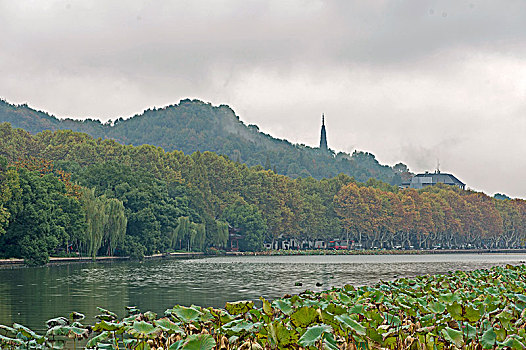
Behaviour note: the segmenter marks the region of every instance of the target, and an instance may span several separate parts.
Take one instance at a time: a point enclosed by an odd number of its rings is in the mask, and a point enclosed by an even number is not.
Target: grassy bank
[[[390,282],[380,282],[375,285],[356,288],[349,285],[319,293],[307,291],[298,295],[288,295],[271,302],[261,299],[260,308],[251,301],[227,303],[224,309],[176,306],[167,310],[162,316],[149,312],[142,313],[134,308],[128,308],[128,316],[120,320],[113,312],[102,309],[94,326],[83,326],[82,315],[74,313],[67,318],[57,318],[48,321],[49,329],[45,335],[39,335],[20,325],[0,326],[0,345],[1,349],[46,348],[60,346],[65,341],[90,348],[113,349],[120,348],[148,349],[152,348],[175,349],[365,349],[495,349],[526,349],[526,266],[509,266],[469,272],[459,271],[445,275],[421,276],[413,279],[403,278]]]

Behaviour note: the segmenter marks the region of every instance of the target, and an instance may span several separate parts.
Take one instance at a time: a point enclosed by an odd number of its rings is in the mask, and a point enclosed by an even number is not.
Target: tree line
[[[180,250],[226,249],[229,226],[241,233],[240,249],[254,251],[263,249],[263,243],[292,238],[301,241],[348,239],[365,248],[423,247],[461,247],[469,245],[480,247],[515,247],[524,245],[526,209],[524,200],[497,200],[482,193],[458,190],[451,187],[429,187],[423,190],[405,190],[374,179],[361,183],[343,173],[332,178],[317,180],[311,177],[292,179],[259,166],[250,166],[210,152],[195,152],[189,156],[180,151],[165,152],[162,148],[148,145],[136,146],[122,145],[113,140],[95,139],[85,134],[64,130],[54,132],[46,131],[33,135],[4,123],[0,125],[0,154],[2,158],[0,196],[0,255],[7,257],[23,257],[41,263],[46,261],[47,256],[75,251],[89,256],[114,254],[135,256]]]

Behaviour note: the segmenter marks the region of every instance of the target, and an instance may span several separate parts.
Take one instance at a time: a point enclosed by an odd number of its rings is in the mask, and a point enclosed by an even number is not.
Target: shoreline
[[[309,255],[423,255],[446,254],[515,254],[526,254],[526,248],[517,248],[515,249],[452,249],[430,250],[349,250],[273,250],[257,252],[226,252],[226,256],[286,256]]]
[[[174,259],[187,259],[207,257],[228,256],[292,256],[325,255],[423,255],[446,254],[526,254],[526,249],[520,248],[518,249],[453,249],[431,250],[277,250],[254,252],[234,252],[230,251],[223,254],[213,255],[206,255],[202,252],[179,252],[159,254],[144,256],[143,260]],[[129,257],[119,257],[101,256],[94,259],[89,257],[50,257],[50,261],[45,266],[49,266],[76,263],[106,262],[134,260]],[[0,259],[0,268],[11,267],[26,267],[23,259],[12,258],[10,259]]]
[[[134,260],[130,257],[106,256],[101,256],[94,259],[90,257],[50,257],[48,263],[41,266],[51,266],[61,264],[81,263],[100,262],[106,262],[121,261]],[[204,252],[173,252],[175,253],[156,254],[148,256],[144,256],[142,260],[167,259],[184,259],[195,258],[204,256]],[[12,259],[0,259],[0,268],[12,266],[13,267],[25,267],[24,259],[10,258]]]

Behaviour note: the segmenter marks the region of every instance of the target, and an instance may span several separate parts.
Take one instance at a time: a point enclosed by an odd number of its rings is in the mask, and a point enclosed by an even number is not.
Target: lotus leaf
[[[484,335],[481,336],[479,341],[481,345],[482,345],[484,349],[493,349],[496,342],[496,333],[495,333],[493,328],[491,327],[482,334]]]
[[[216,344],[216,342],[212,336],[207,334],[201,334],[197,335],[192,335],[188,337],[182,345],[181,349],[186,350],[210,350],[214,348]]]
[[[50,328],[56,326],[64,326],[69,324],[69,320],[67,318],[63,317],[58,317],[46,321],[46,324],[48,328]]]
[[[177,305],[172,308],[173,309],[166,310],[165,314],[166,313],[171,314],[175,316],[181,321],[185,323],[189,323],[197,320],[202,313],[198,310],[193,307],[186,307],[178,305]]]
[[[265,314],[269,316],[271,316],[274,314],[274,310],[271,305],[267,300],[262,297],[260,299],[262,302],[262,308]]]
[[[128,314],[128,315],[132,315],[139,314],[140,312],[140,310],[135,306],[128,306],[127,305],[126,310]]]
[[[35,339],[42,338],[42,337],[38,335],[33,331],[26,327],[17,323],[14,323],[12,328],[16,330],[16,331],[27,339]]]
[[[184,338],[173,343],[169,348],[169,350],[177,350],[181,349],[184,343]]]
[[[523,339],[518,339],[519,337],[515,335],[510,335],[506,340],[498,344],[498,345],[506,347],[513,350],[522,350],[526,349],[526,344]]]
[[[22,340],[14,338],[10,338],[2,335],[0,335],[0,344],[8,346],[16,345],[20,346],[24,344],[24,343]]]
[[[365,312],[365,317],[372,323],[370,324],[376,326],[378,325],[382,323],[383,323],[384,320],[382,316],[379,312],[379,311],[375,309],[372,309]]]
[[[59,326],[55,326],[47,330],[46,335],[47,336],[67,336],[69,332],[69,328],[71,327],[58,325]]]
[[[323,338],[323,334],[329,334],[332,332],[332,328],[327,325],[319,325],[315,326],[309,327],[299,340],[299,344],[305,347],[317,346],[316,342],[320,342]]]
[[[142,341],[137,344],[137,346],[133,349],[138,350],[150,350],[151,348],[148,342]],[[111,346],[108,349],[116,350],[109,344],[107,344]]]
[[[251,301],[239,301],[237,302],[227,302],[225,306],[225,309],[232,315],[236,315],[243,314],[247,312],[254,307],[254,303]]]
[[[157,318],[157,314],[151,311],[148,311],[144,313],[144,316],[147,320],[152,321],[156,319]]]
[[[464,330],[466,340],[475,341],[477,334],[477,328],[473,327],[471,324],[467,323],[466,323],[464,327],[465,327],[465,332]]]
[[[114,313],[110,311],[103,308],[97,307],[97,309],[103,314],[95,316],[97,318],[101,320],[110,321],[116,320],[117,319],[117,315]]]
[[[293,311],[293,310],[289,302],[280,299],[273,301],[272,306],[273,306],[281,311],[286,315],[291,315]]]
[[[438,300],[439,300],[447,304],[451,304],[456,301],[461,301],[459,296],[455,293],[456,294],[450,293],[445,293],[438,296]]]
[[[75,327],[68,327],[68,332],[67,337],[71,339],[83,339],[88,337],[88,329]]]
[[[337,342],[334,337],[332,333],[328,333],[323,335],[323,342],[322,344],[324,349],[331,350],[339,350],[339,348]]]
[[[375,303],[380,303],[384,300],[385,296],[381,291],[375,291],[375,292],[371,294],[371,301]]]
[[[339,293],[338,294],[339,300],[345,305],[351,305],[354,303],[354,299],[347,295],[346,293],[341,292]]]
[[[324,309],[331,313],[335,315],[340,315],[348,312],[346,308],[341,305],[336,305],[338,304],[331,303]]]
[[[496,315],[495,318],[500,320],[500,321],[502,325],[505,329],[509,329],[510,327],[510,322],[513,318],[513,315],[508,312],[509,311],[504,310],[503,311]]]
[[[105,331],[87,341],[86,348],[94,348],[99,346],[102,342],[106,340],[110,337],[110,333],[106,331]]]
[[[341,322],[341,323],[344,327],[353,331],[357,334],[363,337],[366,333],[366,328],[356,321],[352,319],[348,316],[346,315],[340,315],[335,317],[335,319]]]
[[[505,340],[507,335],[507,333],[505,329],[501,328],[493,327],[494,331],[496,334],[496,340],[499,342],[501,342]]]
[[[137,321],[135,322],[134,322],[133,326],[128,329],[127,332],[132,335],[139,338],[150,337],[154,335],[155,333],[160,331],[160,328],[156,327],[149,323],[142,321]]]
[[[453,319],[460,321],[464,319],[463,314],[462,306],[456,301],[455,301],[450,304],[448,304],[447,303],[446,308]]]
[[[526,295],[521,294],[517,293],[516,295],[515,293],[515,299],[522,304],[522,307],[521,307],[523,310],[526,305]]]
[[[364,315],[364,305],[362,304],[355,304],[351,306],[348,311],[350,312],[348,313],[353,313],[357,314]]]
[[[347,284],[345,285],[344,285],[342,289],[346,292],[352,292],[356,291],[356,288],[354,286]]]
[[[11,334],[12,336],[16,336],[17,331],[13,328],[8,326],[2,325],[0,325],[0,330],[6,331],[4,332],[7,334]]]
[[[383,342],[383,339],[381,334],[374,328],[370,327],[366,329],[366,336],[370,339],[377,343],[379,343]]]
[[[292,323],[297,327],[306,327],[317,321],[319,318],[319,314],[317,310],[312,307],[306,306],[302,306],[304,307],[299,308],[291,314],[290,318]]]
[[[473,305],[470,305],[468,304],[465,309],[465,317],[469,322],[474,323],[478,322],[482,316],[482,314],[479,309],[474,308]]]
[[[165,317],[158,320],[154,321],[154,325],[165,331],[169,333],[180,334],[184,334],[184,331],[176,324]]]
[[[127,317],[123,318],[122,323],[126,324],[127,325],[132,325],[140,316],[140,314],[136,315],[134,315]]]
[[[81,313],[75,312],[75,311],[71,313],[70,312],[69,318],[74,322],[83,320],[85,317],[85,315]]]
[[[464,344],[464,337],[462,332],[451,328],[449,327],[445,327],[441,332],[445,339],[450,342],[454,344],[455,344],[456,347],[461,348]]]
[[[222,311],[219,318],[221,323],[224,324],[225,324],[235,319],[235,317],[231,315],[227,312],[226,311]]]
[[[244,333],[252,333],[258,331],[262,324],[258,322],[254,323],[243,319],[238,319],[240,320],[235,320],[227,324],[222,327],[223,330],[227,331],[227,335],[238,335]]]
[[[388,324],[395,326],[400,326],[402,322],[401,321],[400,317],[397,316],[390,313],[384,313],[384,318]]]
[[[321,317],[320,318],[322,323],[332,326],[335,328],[341,327],[340,326],[340,322],[336,320],[334,315],[324,310],[323,309],[320,313]]]
[[[199,317],[199,321],[202,322],[209,322],[214,320],[214,316],[209,309],[199,308],[199,310],[201,313]]]
[[[272,322],[269,326],[269,333],[270,337],[275,345],[279,348],[283,348],[288,346],[289,344],[293,344],[297,342],[298,338],[298,334],[293,330],[287,328],[286,326],[279,322]]]
[[[439,314],[443,313],[446,309],[446,307],[443,303],[437,302],[430,302],[428,305],[429,310],[430,310],[434,313]]]

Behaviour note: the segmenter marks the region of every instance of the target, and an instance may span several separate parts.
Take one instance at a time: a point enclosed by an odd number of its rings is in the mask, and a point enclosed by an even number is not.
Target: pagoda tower
[[[321,129],[320,146],[320,150],[324,151],[328,151],[327,140],[326,131],[324,123],[324,114],[322,114],[322,124]]]

